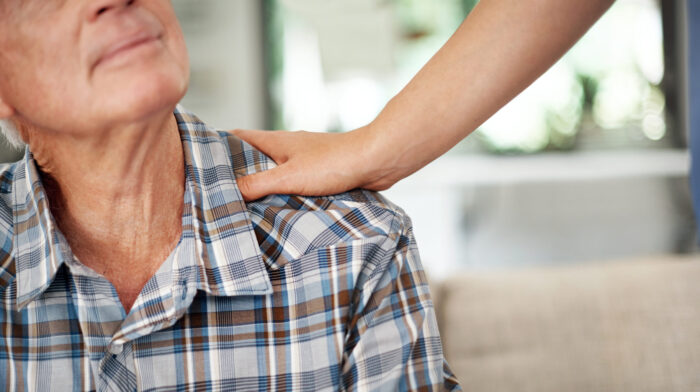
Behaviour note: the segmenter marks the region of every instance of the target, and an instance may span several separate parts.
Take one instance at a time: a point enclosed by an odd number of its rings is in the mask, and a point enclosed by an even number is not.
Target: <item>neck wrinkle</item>
[[[99,272],[113,271],[117,267],[151,270],[158,267],[146,265],[151,259],[161,263],[179,239],[182,228],[181,219],[185,180],[183,151],[177,123],[172,111],[165,120],[152,122],[146,126],[127,127],[91,138],[52,137],[48,134],[34,133],[30,143],[48,199],[51,212],[58,226],[70,245],[73,252],[81,261]]]

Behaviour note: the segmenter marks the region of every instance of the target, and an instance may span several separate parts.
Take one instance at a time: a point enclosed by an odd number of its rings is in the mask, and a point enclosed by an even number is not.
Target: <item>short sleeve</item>
[[[409,218],[405,215],[396,217],[401,221],[401,228],[392,251],[380,256],[380,260],[373,264],[366,278],[354,296],[354,308],[349,322],[342,368],[342,389],[350,391],[368,390],[375,391],[403,391],[462,390],[444,357],[434,309]]]

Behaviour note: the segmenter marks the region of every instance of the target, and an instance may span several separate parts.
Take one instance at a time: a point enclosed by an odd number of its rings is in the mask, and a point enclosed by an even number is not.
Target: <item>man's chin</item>
[[[185,78],[172,78],[165,75],[151,75],[147,77],[140,77],[132,79],[114,87],[114,93],[102,100],[99,111],[109,118],[142,118],[151,114],[168,110],[172,111],[185,95],[189,81]]]

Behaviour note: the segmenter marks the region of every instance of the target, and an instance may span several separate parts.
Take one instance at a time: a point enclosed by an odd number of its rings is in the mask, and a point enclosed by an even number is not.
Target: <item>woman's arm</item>
[[[235,130],[235,134],[271,156],[279,164],[277,168],[240,179],[239,184],[245,199],[250,200],[272,193],[290,193],[312,195],[336,193],[359,187],[376,190],[383,190],[416,171],[444,153],[468,135],[543,73],[569,49],[611,5],[614,0],[481,0],[454,34],[398,95],[390,101],[373,122],[362,128],[343,134],[325,134],[301,132]]]

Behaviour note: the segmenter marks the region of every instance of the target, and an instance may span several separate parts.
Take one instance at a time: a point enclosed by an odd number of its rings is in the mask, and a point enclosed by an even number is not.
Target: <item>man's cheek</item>
[[[49,15],[65,6],[66,0],[0,0],[0,2],[9,2],[8,8],[15,18],[23,18],[19,21],[31,21],[32,18],[40,18]]]

